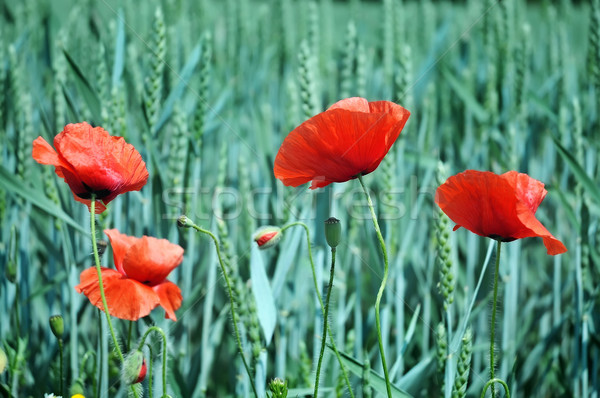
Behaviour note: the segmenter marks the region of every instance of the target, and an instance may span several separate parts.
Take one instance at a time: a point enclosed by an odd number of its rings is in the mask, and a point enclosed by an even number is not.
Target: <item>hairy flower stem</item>
[[[105,314],[112,339],[117,353],[122,364],[124,361],[124,357],[121,350],[112,325],[104,290],[99,256],[96,238],[95,223],[95,209],[96,195],[92,193],[90,200],[91,200],[90,209],[90,225],[92,242],[95,264],[97,272],[100,292],[103,305],[103,309]],[[137,398],[138,396],[137,392],[133,386],[131,386],[131,390],[134,396]]]
[[[499,239],[497,242],[497,248],[494,278],[493,296],[492,309],[491,326],[490,333],[490,380],[495,380],[494,370],[495,366],[494,353],[495,327],[496,315],[497,301],[498,285],[499,267],[501,248],[501,243],[502,243]],[[491,387],[491,392],[492,398],[496,398],[495,389],[495,383],[492,383],[490,387]]]
[[[367,189],[362,178],[362,173],[357,177],[364,191],[372,218],[374,226],[382,251],[384,259],[384,273],[379,290],[376,297],[375,308],[375,313],[377,333],[380,355],[385,378],[387,392],[388,398],[392,398],[391,386],[384,351],[381,331],[380,314],[380,304],[387,281],[389,272],[388,258],[386,246],[379,226],[372,201]]]
[[[292,222],[282,227],[280,232],[283,232],[287,229],[294,226],[299,226],[303,227],[306,233],[309,260],[311,265],[314,285],[318,300],[323,314],[325,314],[325,309],[320,292],[316,275],[310,240],[310,234],[308,226],[302,222]],[[348,376],[348,374],[344,366],[340,355],[332,335],[331,329],[328,323],[326,323],[327,330],[329,335],[330,343],[337,359],[349,393],[351,398],[355,398]]]
[[[496,383],[500,383],[503,387],[505,391],[506,395],[506,398],[510,398],[510,394],[509,389],[507,385],[504,381],[500,379],[495,378],[490,380],[489,380],[484,387],[484,388],[480,396],[480,398],[484,398],[488,387],[492,386]]]
[[[162,377],[163,393],[163,397],[167,397],[167,338],[163,330],[156,326],[152,326],[145,332],[138,346],[138,351],[141,351],[147,337],[149,333],[153,331],[157,333],[161,336],[163,342],[162,353]],[[152,363],[152,354],[150,354],[149,362]]]
[[[319,385],[320,373],[324,352],[326,341],[327,331],[329,327],[328,324],[328,315],[330,298],[333,284],[336,253],[336,248],[331,248],[332,258],[331,262],[330,275],[324,310],[323,315],[323,332],[319,358],[317,366],[315,382],[314,393],[313,397],[317,398]]]
[[[232,286],[223,261],[219,244],[217,237],[213,233],[198,226],[190,220],[189,226],[193,228],[197,231],[205,234],[211,237],[214,242],[219,262],[227,287],[230,300],[230,306],[233,326],[236,337],[238,349],[246,371],[253,391],[255,396],[258,398],[258,394],[249,367],[245,358],[241,341],[238,325],[237,315],[235,310],[235,306]]]
[[[60,383],[60,387],[59,389],[61,396],[64,396],[64,381],[63,376],[64,378],[63,367],[63,361],[64,363],[63,356],[63,341],[62,339],[58,339],[59,353],[59,361],[60,359],[59,368],[59,374],[60,378],[59,379]]]

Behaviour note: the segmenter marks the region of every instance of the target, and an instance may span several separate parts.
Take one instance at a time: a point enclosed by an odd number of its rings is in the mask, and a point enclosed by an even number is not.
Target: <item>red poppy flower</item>
[[[118,195],[130,191],[139,190],[145,185],[148,178],[148,172],[139,152],[130,144],[126,143],[122,137],[111,136],[101,127],[92,128],[87,122],[66,125],[64,130],[54,138],[55,151],[42,137],[36,138],[33,143],[32,157],[40,164],[54,165],[56,174],[67,182],[76,200],[90,207],[92,194],[96,195],[97,202],[96,213],[100,213],[105,210],[105,206]]]
[[[110,315],[120,318],[134,321],[149,314],[158,304],[166,310],[166,318],[176,320],[175,311],[181,306],[182,298],[179,287],[166,279],[169,273],[182,262],[184,250],[178,245],[171,243],[167,240],[144,236],[140,238],[128,236],[120,233],[115,229],[103,231],[110,238],[116,270],[106,268],[102,268],[102,276],[106,299]],[[77,292],[85,294],[92,304],[103,310],[96,268],[92,267],[83,271],[80,276],[80,284],[75,287]]]
[[[525,174],[512,171],[499,175],[489,172],[468,170],[451,177],[436,190],[435,201],[449,218],[457,223],[454,230],[463,227],[476,234],[505,242],[528,237],[541,237],[549,255],[554,255],[566,252],[566,247],[547,230],[535,217],[535,212],[547,193],[543,183],[532,178]]]
[[[388,101],[368,102],[365,98],[355,97],[342,100],[334,104],[326,111],[314,116],[297,127],[286,137],[279,150],[275,160],[274,171],[275,177],[279,179],[287,186],[298,186],[312,180],[311,189],[323,187],[335,182],[344,182],[362,175],[368,174],[376,169],[398,137],[410,114],[405,108]]]

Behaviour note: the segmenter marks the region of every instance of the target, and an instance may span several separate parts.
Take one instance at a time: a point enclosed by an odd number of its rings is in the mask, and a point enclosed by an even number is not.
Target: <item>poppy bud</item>
[[[8,359],[6,353],[2,350],[4,349],[0,348],[0,374],[1,374],[5,371],[8,361]]]
[[[279,378],[275,378],[269,382],[269,388],[272,393],[273,398],[286,398],[288,393],[288,389],[287,382]]]
[[[60,315],[54,315],[49,318],[49,320],[50,328],[57,339],[61,340],[64,333],[64,324],[63,317]]]
[[[144,380],[147,370],[145,359],[142,352],[138,350],[136,350],[127,355],[123,363],[122,372],[122,376],[123,382],[129,385],[135,384],[139,383]]]
[[[73,398],[85,398],[84,393],[83,381],[82,379],[78,379],[74,381],[69,390],[69,395]]]
[[[337,247],[340,242],[341,238],[341,227],[340,220],[334,217],[331,217],[325,221],[325,236],[328,244],[333,250]]]
[[[177,223],[178,227],[185,228],[189,228],[193,226],[194,224],[189,218],[184,215],[182,215],[177,219]]]
[[[253,239],[261,250],[267,249],[276,245],[280,241],[281,237],[281,229],[276,226],[265,226],[258,229],[255,233]]]

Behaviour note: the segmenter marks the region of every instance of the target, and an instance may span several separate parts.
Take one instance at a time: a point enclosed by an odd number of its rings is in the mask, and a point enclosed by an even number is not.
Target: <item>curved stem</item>
[[[161,336],[163,341],[162,354],[163,359],[162,364],[162,375],[163,393],[163,397],[167,397],[167,338],[163,330],[156,326],[152,326],[145,332],[138,346],[138,351],[141,351],[144,344],[148,335],[153,331],[157,333]],[[152,363],[152,351],[150,351],[150,355],[149,362]]]
[[[330,275],[323,317],[323,333],[318,363],[316,373],[314,392],[313,398],[317,398],[319,385],[320,373],[324,352],[326,341],[328,327],[328,315],[330,298],[333,284],[336,252],[336,248],[331,248],[332,257],[330,271]]]
[[[105,295],[102,277],[100,262],[97,245],[95,226],[95,212],[96,194],[91,194],[90,216],[91,218],[90,223],[93,251],[99,286],[104,313],[105,313],[108,327],[117,353],[122,364],[125,358],[124,357],[115,334],[112,324]],[[131,385],[131,390],[136,398],[138,397],[137,391]]]
[[[504,389],[506,394],[506,398],[510,398],[510,394],[509,389],[507,385],[503,380],[495,378],[493,378],[487,382],[480,396],[480,398],[484,398],[487,390],[490,385],[493,389],[493,387],[496,382],[501,384],[502,385]]]
[[[495,327],[496,317],[497,299],[498,287],[499,267],[501,248],[501,243],[502,243],[499,239],[497,242],[497,249],[495,266],[494,277],[492,311],[491,323],[490,336],[490,381],[495,379],[494,370],[495,366],[494,353]],[[492,398],[495,398],[495,386],[493,382],[491,385],[491,392]]]
[[[309,260],[310,260],[314,286],[322,313],[324,314],[325,310],[317,281],[314,260],[312,254],[310,239],[310,234],[308,226],[302,222],[292,222],[282,227],[281,232],[293,226],[299,226],[303,227],[306,233]],[[351,398],[355,398],[349,379],[348,374],[344,366],[331,331],[332,330],[327,322],[327,329],[329,336],[331,346],[333,349],[338,362],[346,385],[350,394]]]
[[[380,244],[384,259],[384,273],[379,290],[376,297],[375,308],[375,312],[376,324],[379,348],[385,379],[388,398],[392,398],[391,386],[385,357],[381,331],[380,316],[380,304],[385,287],[387,282],[389,270],[387,250],[385,244],[377,219],[372,201],[361,175],[359,173],[358,179],[364,191],[372,218],[375,230]]]
[[[148,343],[149,357],[150,359],[148,365],[149,369],[148,370],[149,374],[148,375],[148,384],[149,398],[153,398],[153,390],[152,386],[153,374],[153,361],[151,360],[153,357],[153,353],[152,346]]]
[[[238,349],[250,382],[253,391],[256,397],[258,398],[257,391],[249,367],[245,358],[241,341],[238,325],[237,317],[233,295],[233,291],[229,277],[221,254],[220,247],[217,237],[213,233],[198,226],[189,219],[189,226],[200,232],[210,236],[213,241],[214,242],[219,262],[227,287],[230,300],[230,306],[233,326],[236,337]]]

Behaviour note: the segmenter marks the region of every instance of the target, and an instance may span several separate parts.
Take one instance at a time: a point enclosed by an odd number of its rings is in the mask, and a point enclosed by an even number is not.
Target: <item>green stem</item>
[[[317,398],[319,385],[320,373],[324,352],[326,341],[328,327],[328,315],[330,298],[333,284],[336,252],[336,248],[331,248],[332,256],[329,281],[323,317],[323,334],[320,351],[316,374],[314,392],[313,398]]]
[[[504,389],[506,394],[506,398],[510,398],[510,394],[509,389],[507,385],[503,380],[495,378],[493,378],[487,382],[481,394],[480,398],[484,398],[488,387],[493,387],[496,382],[501,384],[502,385]]]
[[[308,226],[302,222],[293,222],[286,225],[281,228],[281,232],[283,232],[287,229],[294,226],[302,226],[306,233],[309,260],[310,260],[314,286],[322,313],[324,314],[325,310],[316,276],[315,266],[312,254],[310,239],[310,234]],[[347,387],[350,394],[351,398],[355,398],[346,369],[343,364],[342,359],[334,340],[329,324],[327,322],[327,329],[329,336],[331,346],[333,349],[343,375]]]
[[[387,250],[385,244],[377,219],[372,201],[364,182],[361,173],[357,177],[364,191],[372,218],[375,230],[380,244],[384,259],[384,273],[379,290],[376,297],[375,308],[375,313],[377,333],[379,348],[385,379],[388,398],[392,398],[391,386],[384,351],[381,331],[380,316],[380,304],[385,287],[387,282],[389,270]]]
[[[217,237],[213,233],[198,226],[189,219],[189,226],[200,232],[210,236],[213,241],[214,242],[219,262],[227,287],[230,300],[230,306],[233,326],[236,337],[238,349],[241,357],[253,391],[256,397],[258,398],[258,394],[249,367],[245,358],[241,341],[238,325],[237,315],[235,310],[235,306],[232,286],[221,254],[220,247]]]
[[[111,336],[117,353],[122,364],[125,358],[124,357],[115,334],[112,324],[105,295],[102,277],[100,262],[97,245],[95,226],[95,212],[96,194],[91,194],[90,215],[91,219],[90,222],[91,234],[94,258],[96,267],[100,292],[104,311]],[[137,391],[131,385],[131,390],[136,398],[138,397]]]
[[[157,326],[153,326],[148,328],[138,346],[138,351],[141,351],[144,344],[149,333],[153,331],[161,335],[163,341],[162,354],[163,359],[162,366],[162,375],[163,393],[163,397],[167,396],[167,360],[167,338],[163,330]],[[150,355],[149,362],[152,363],[152,354],[150,350]]]
[[[499,268],[501,248],[501,243],[502,243],[499,239],[497,242],[497,249],[495,266],[493,291],[492,312],[491,322],[490,337],[490,380],[495,380],[494,370],[495,366],[494,353],[495,327],[496,317],[497,300],[498,286]],[[495,398],[495,386],[493,382],[491,385],[491,392],[492,398]]]
[[[148,370],[148,382],[149,398],[153,398],[153,390],[152,386],[153,374],[153,362],[152,360],[153,356],[153,352],[152,348],[150,344],[148,344],[149,356],[150,359],[148,365],[149,369]]]
[[[61,396],[64,396],[64,390],[63,369],[63,343],[62,339],[58,339],[59,353],[59,361],[60,359],[59,368],[60,392]]]

